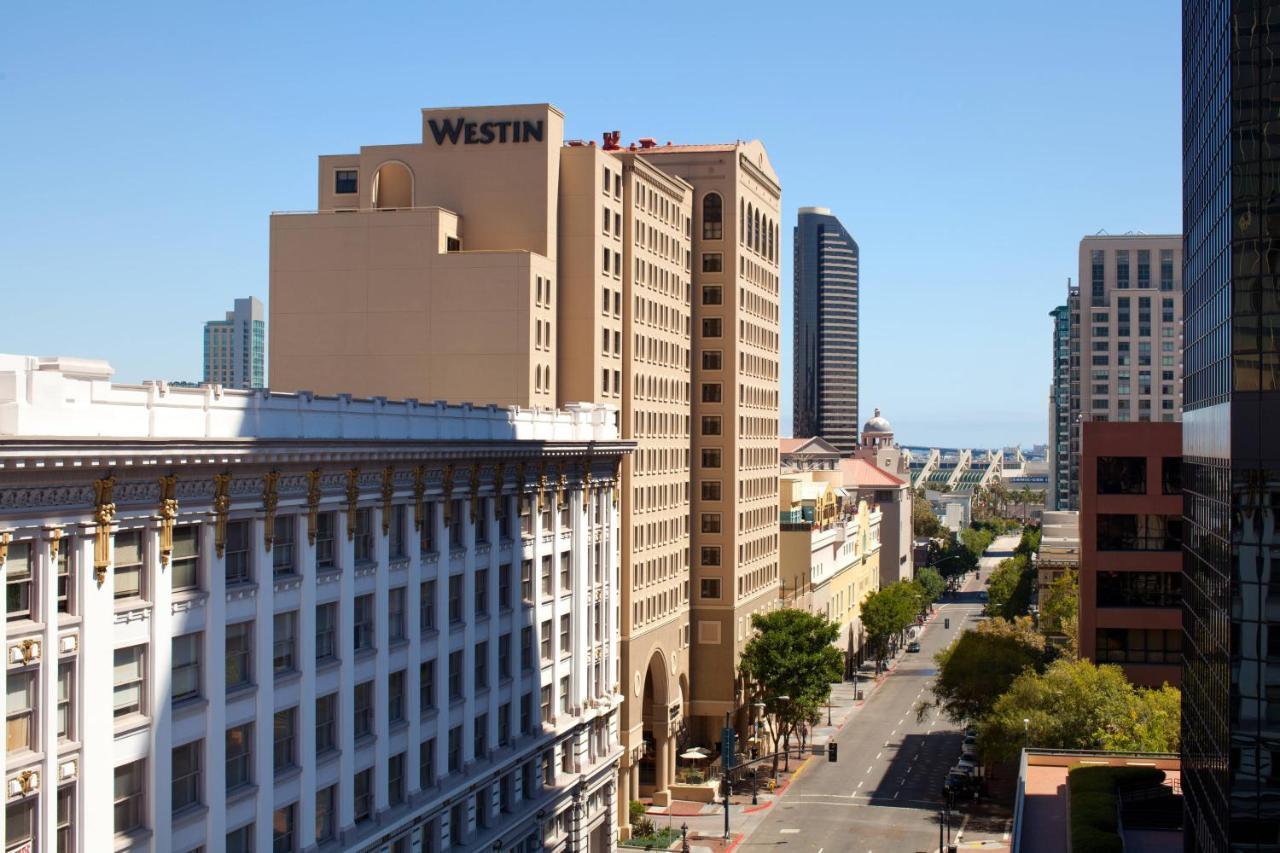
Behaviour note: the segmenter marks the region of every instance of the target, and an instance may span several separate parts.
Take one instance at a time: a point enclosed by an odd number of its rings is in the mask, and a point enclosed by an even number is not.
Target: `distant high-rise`
[[[820,436],[847,455],[858,445],[858,334],[859,246],[829,209],[818,207],[801,207],[794,232],[793,435],[799,437]]]
[[[1050,412],[1048,458],[1049,488],[1046,494],[1046,509],[1051,511],[1070,506],[1070,489],[1069,464],[1072,355],[1071,344],[1071,305],[1065,304],[1054,308],[1049,314],[1053,319],[1053,380],[1050,391]]]
[[[1274,175],[1280,170],[1280,134],[1269,84],[1280,72],[1280,3],[1276,0],[1183,0],[1183,228],[1185,236],[1186,394],[1182,431],[1184,508],[1182,786],[1187,810],[1185,850],[1252,851],[1280,849],[1280,609],[1280,336],[1280,245],[1274,212],[1280,200]]]
[[[1081,423],[1086,420],[1124,422],[1168,422],[1181,420],[1182,404],[1183,295],[1179,280],[1182,270],[1182,238],[1178,235],[1127,234],[1086,236],[1079,245],[1079,287],[1068,287],[1071,356],[1068,487],[1070,505],[1057,504],[1057,510],[1079,510]]]
[[[234,310],[226,313],[225,319],[208,321],[204,327],[203,362],[203,380],[207,383],[216,383],[230,388],[248,389],[265,387],[265,324],[263,303],[255,297],[235,299]]]

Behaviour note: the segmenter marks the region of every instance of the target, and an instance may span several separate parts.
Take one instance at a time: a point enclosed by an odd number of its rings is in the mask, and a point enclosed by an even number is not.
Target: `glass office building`
[[[858,445],[858,331],[859,247],[841,223],[827,208],[805,207],[799,209],[794,235],[793,436],[800,437],[820,436],[847,455]]]
[[[1280,269],[1280,123],[1273,121],[1280,84],[1280,1],[1184,0],[1183,11],[1185,402],[1183,428],[1185,519],[1182,785],[1187,809],[1185,843],[1188,850],[1221,851],[1280,850],[1280,577],[1272,578],[1280,567]]]

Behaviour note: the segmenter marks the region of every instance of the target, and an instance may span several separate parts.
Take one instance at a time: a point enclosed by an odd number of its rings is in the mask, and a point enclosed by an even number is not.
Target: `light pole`
[[[682,844],[681,853],[690,853],[690,850],[687,839],[687,835],[688,829],[687,822],[683,822],[681,828]]]
[[[1024,750],[1028,748],[1029,742],[1029,718],[1023,718],[1024,728]]]
[[[789,772],[789,737],[784,739],[784,772]],[[781,703],[789,703],[790,699],[789,695],[784,694],[777,697],[777,700]]]

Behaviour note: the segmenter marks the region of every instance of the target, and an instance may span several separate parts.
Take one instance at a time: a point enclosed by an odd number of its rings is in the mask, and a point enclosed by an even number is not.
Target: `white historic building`
[[[6,580],[7,737],[4,824],[7,851],[267,851],[610,850],[617,835],[618,687],[618,465],[631,445],[617,440],[616,413],[603,405],[532,411],[218,389],[113,385],[103,362],[0,356],[0,557]]]

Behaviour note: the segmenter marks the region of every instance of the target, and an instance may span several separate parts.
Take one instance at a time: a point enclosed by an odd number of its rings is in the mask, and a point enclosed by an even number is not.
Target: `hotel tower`
[[[612,676],[613,700],[621,705],[619,819],[625,833],[627,801],[643,795],[666,798],[680,747],[718,742],[727,714],[743,730],[749,714],[735,668],[754,613],[776,607],[780,186],[760,142],[673,146],[645,138],[625,146],[613,131],[599,143],[564,139],[564,116],[548,104],[422,110],[423,141],[319,158],[317,211],[274,215],[271,222],[271,376],[276,389],[524,407],[605,404],[618,408],[620,438],[635,442],[635,451],[620,462],[620,661]]]

